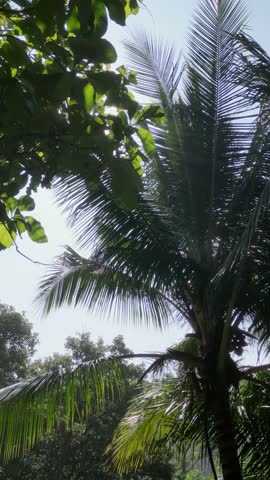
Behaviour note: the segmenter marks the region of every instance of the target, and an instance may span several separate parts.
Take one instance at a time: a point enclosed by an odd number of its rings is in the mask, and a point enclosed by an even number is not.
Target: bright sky
[[[45,270],[42,266],[31,263],[16,253],[16,249],[12,248],[1,253],[0,302],[12,305],[19,311],[25,311],[29,320],[34,324],[34,330],[40,334],[39,356],[44,356],[56,352],[64,352],[64,341],[67,336],[83,330],[90,330],[94,339],[101,335],[108,344],[113,337],[120,333],[124,335],[128,346],[137,352],[160,351],[173,344],[182,337],[182,333],[178,326],[173,325],[162,333],[152,329],[140,328],[129,325],[117,324],[108,319],[95,319],[93,315],[79,309],[63,308],[42,319],[37,306],[32,303],[36,294],[38,282]],[[136,17],[131,19],[130,23],[144,27],[175,43],[176,47],[180,50],[184,48],[187,31],[194,7],[198,4],[198,0],[145,0],[145,6]],[[32,259],[47,263],[51,261],[52,257],[61,253],[63,244],[68,244],[75,247],[75,240],[65,226],[65,219],[54,203],[52,192],[41,191],[36,197],[36,209],[34,213],[35,217],[40,220],[45,228],[49,240],[48,244],[38,245],[34,244],[25,237],[19,244],[21,250]],[[251,33],[266,50],[270,51],[269,23],[270,13],[270,0],[248,0],[249,16],[249,24],[251,28]],[[112,26],[109,33],[111,40],[118,49],[119,40],[125,33],[125,28]],[[117,50],[121,53],[119,63],[125,63],[122,59],[122,50]]]

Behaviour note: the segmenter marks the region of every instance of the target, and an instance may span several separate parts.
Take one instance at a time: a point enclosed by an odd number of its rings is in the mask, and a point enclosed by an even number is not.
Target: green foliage
[[[2,467],[1,474],[1,480],[15,480],[20,477],[29,480],[85,480],[94,480],[98,478],[102,480],[118,480],[119,476],[106,466],[105,448],[112,438],[115,427],[124,413],[128,403],[135,392],[134,387],[129,390],[128,398],[109,406],[101,413],[93,412],[87,420],[86,424],[75,423],[71,431],[66,431],[64,424],[64,419],[60,420],[59,427],[57,431],[46,436],[34,449],[31,453],[27,453],[23,458],[13,461]],[[60,363],[66,367],[84,360],[85,361],[95,360],[107,354],[121,355],[133,353],[126,347],[123,337],[120,335],[114,338],[111,345],[105,346],[102,338],[95,342],[90,338],[90,333],[86,332],[66,339],[65,349],[70,353],[63,355],[56,354],[43,360],[31,362],[30,371],[31,375],[59,368]],[[156,462],[150,464],[146,461],[139,472],[135,475],[124,475],[123,480],[144,480],[148,479],[159,480],[171,480],[174,470],[172,466],[166,463],[167,457],[162,451],[157,457]],[[132,381],[142,373],[142,367],[138,365],[127,364],[124,374],[126,382]]]
[[[6,386],[20,381],[25,378],[28,372],[29,364],[30,360],[34,353],[38,340],[37,334],[33,333],[32,328],[32,324],[28,322],[24,314],[21,314],[15,311],[14,308],[6,305],[0,304],[0,388],[6,387]]]
[[[66,191],[60,186],[56,189],[61,203],[69,202],[69,209],[80,244],[89,248],[89,258],[84,258],[69,247],[41,283],[40,296],[46,312],[66,304],[80,305],[97,313],[113,313],[125,320],[144,321],[162,328],[171,317],[180,324],[185,321],[189,329],[188,338],[162,356],[153,356],[153,363],[145,372],[160,372],[170,360],[177,363],[178,390],[168,392],[167,384],[135,403],[119,428],[113,443],[116,465],[120,472],[138,468],[146,453],[150,455],[163,443],[200,442],[211,459],[211,451],[218,445],[225,480],[230,470],[236,478],[242,478],[239,457],[244,436],[238,437],[234,424],[239,418],[233,404],[233,393],[248,374],[255,383],[256,373],[244,371],[236,361],[256,332],[260,343],[269,337],[269,237],[270,215],[269,121],[264,110],[254,110],[254,100],[243,78],[243,60],[234,42],[246,23],[246,10],[243,2],[235,0],[203,0],[190,30],[184,73],[173,49],[141,32],[127,43],[132,68],[138,71],[135,91],[152,97],[159,105],[166,118],[158,117],[156,124],[149,122],[140,126],[137,133],[152,159],[146,166],[141,180],[143,187],[135,210],[126,211],[112,201],[112,185],[106,176],[94,192],[83,191],[83,183],[71,177],[66,182]],[[143,120],[146,109],[136,115]]]
[[[127,15],[138,13],[138,0],[99,0],[94,2],[77,0],[55,0],[17,1],[5,0],[0,7],[0,108],[1,112],[0,131],[1,144],[0,151],[0,173],[1,177],[0,200],[0,249],[9,248],[23,232],[27,231],[32,241],[45,242],[47,238],[39,222],[31,217],[25,217],[24,212],[35,207],[30,194],[40,186],[49,188],[54,177],[63,178],[70,174],[81,176],[91,187],[96,187],[103,173],[107,171],[112,175],[116,201],[124,208],[135,207],[140,183],[138,174],[133,167],[134,156],[131,152],[137,148],[136,155],[139,149],[136,142],[136,123],[132,118],[142,110],[127,89],[129,84],[135,81],[134,73],[131,77],[126,70],[110,71],[110,64],[116,60],[117,54],[112,44],[104,38],[108,25],[108,16],[118,24],[125,25]],[[28,202],[20,203],[19,195],[26,190]],[[114,114],[107,108],[114,107]],[[127,122],[121,123],[124,116]]]
[[[90,408],[97,412],[102,412],[107,402],[121,398],[126,389],[122,368],[120,364],[112,359],[103,359],[98,362],[94,361],[86,362],[78,366],[63,367],[59,366],[48,372],[1,390],[0,395],[0,431],[1,455],[4,462],[26,452],[39,440],[43,437],[45,433],[49,433],[58,425],[64,414],[67,427],[73,427],[75,419],[75,415],[79,414],[81,419],[89,417]],[[31,401],[34,394],[35,402]]]
[[[111,163],[93,188],[81,177],[71,175],[55,185],[59,199],[67,207],[80,244],[89,248],[90,258],[84,258],[70,248],[57,261],[42,283],[40,296],[46,312],[66,304],[80,305],[97,313],[114,313],[125,320],[152,322],[161,329],[172,318],[182,326],[184,320],[190,329],[185,339],[163,354],[145,354],[153,360],[144,373],[163,373],[168,364],[176,366],[176,377],[153,385],[132,402],[112,441],[113,462],[120,472],[127,474],[129,468],[138,469],[146,458],[152,460],[161,447],[202,444],[202,455],[208,454],[213,466],[213,451],[217,446],[224,479],[243,478],[240,460],[247,460],[251,425],[241,420],[241,402],[235,400],[239,387],[247,381],[258,383],[256,368],[242,367],[234,358],[242,356],[245,346],[259,334],[259,345],[269,338],[269,207],[270,201],[269,118],[254,109],[254,101],[243,79],[243,61],[233,42],[245,24],[246,12],[241,0],[202,0],[190,32],[188,53],[183,77],[178,59],[174,60],[173,50],[140,34],[128,46],[132,59],[132,68],[140,69],[135,90],[151,95],[159,103],[161,111],[155,108],[137,111],[130,95],[117,97],[125,111],[119,114],[117,120],[111,115],[107,117],[111,130],[105,141],[118,141],[124,138],[130,117],[134,119],[133,132],[139,139],[139,145],[133,140],[129,142],[128,156],[122,155],[119,164]],[[62,393],[70,384],[67,377],[55,372],[53,376],[41,377],[34,391],[30,387],[27,407],[45,399],[42,385],[46,382],[48,396],[57,386]],[[111,381],[112,365],[102,360],[88,370],[96,389],[95,400],[104,404],[104,383]],[[99,71],[99,81],[92,87],[101,94],[112,72]],[[144,160],[141,143],[152,157],[145,168],[146,174],[139,178],[140,158]],[[14,391],[10,412],[14,412],[18,401],[20,412],[25,403],[17,386]],[[142,185],[135,209],[134,179]],[[269,473],[267,464],[259,457],[260,474]],[[125,185],[123,195],[118,189],[116,179],[120,177]],[[82,378],[83,366],[76,368],[76,381]],[[110,92],[107,97],[109,104],[115,102],[115,95]],[[0,413],[10,406],[7,398],[0,408]],[[156,117],[155,121],[145,117],[149,112]],[[85,111],[85,96],[79,99]],[[125,69],[120,68],[117,73],[125,76]],[[16,443],[17,453],[22,437]],[[123,164],[122,176],[117,172]],[[267,430],[259,435],[267,438]],[[126,178],[132,178],[132,188]],[[49,395],[49,406],[54,405]],[[72,28],[78,29],[78,21]],[[181,79],[183,89],[178,88]],[[136,123],[141,117],[142,125]]]

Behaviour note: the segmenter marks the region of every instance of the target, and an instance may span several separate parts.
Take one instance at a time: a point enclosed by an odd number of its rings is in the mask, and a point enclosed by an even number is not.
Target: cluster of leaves
[[[125,25],[127,15],[139,12],[138,0],[99,0],[94,2],[78,0],[19,0],[15,1],[5,0],[0,7],[0,136],[1,140],[0,155],[1,186],[0,191],[0,249],[11,246],[17,235],[27,231],[31,239],[37,242],[46,242],[46,236],[40,224],[32,217],[23,215],[25,211],[35,209],[31,194],[39,186],[50,187],[53,178],[69,174],[83,176],[89,188],[95,188],[105,170],[109,172],[116,200],[124,207],[134,206],[140,182],[141,164],[145,155],[152,154],[154,147],[149,133],[137,124],[150,117],[160,119],[162,112],[158,108],[142,110],[127,87],[136,81],[135,72],[129,72],[122,66],[116,71],[110,71],[110,64],[116,61],[117,55],[114,47],[104,36],[107,30],[108,18],[121,25]],[[19,196],[22,189],[27,195]]]

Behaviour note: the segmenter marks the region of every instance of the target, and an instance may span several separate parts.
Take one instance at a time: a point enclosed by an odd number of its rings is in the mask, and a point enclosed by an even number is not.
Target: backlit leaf
[[[28,234],[32,241],[39,243],[44,243],[48,241],[47,237],[45,233],[44,229],[38,221],[32,217],[26,216],[28,217],[25,217],[27,228]]]
[[[153,137],[151,133],[147,130],[142,128],[139,128],[137,132],[142,142],[145,151],[151,158],[156,153],[156,149]]]
[[[122,1],[120,0],[106,0],[105,3],[109,11],[110,18],[120,25],[125,25],[126,19],[126,15],[125,8]]]
[[[0,249],[7,248],[11,247],[13,244],[13,240],[16,236],[16,234],[14,232],[10,233],[7,226],[5,224],[1,223],[0,224]]]
[[[18,199],[18,206],[19,210],[24,211],[29,211],[34,210],[35,206],[35,202],[34,201],[30,196],[26,195],[22,196]]]
[[[94,38],[96,39],[74,38],[70,38],[69,43],[72,50],[79,61],[85,59],[93,63],[112,63],[116,61],[117,55],[115,50],[112,44],[108,41],[104,39]]]
[[[88,113],[91,109],[94,103],[95,99],[95,91],[93,86],[89,83],[83,88],[85,107],[85,108]]]

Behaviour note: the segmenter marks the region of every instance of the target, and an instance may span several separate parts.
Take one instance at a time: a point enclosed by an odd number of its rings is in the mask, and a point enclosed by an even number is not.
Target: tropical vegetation
[[[48,240],[40,223],[31,214],[35,207],[33,196],[38,187],[50,188],[54,177],[62,178],[68,174],[79,174],[93,187],[105,170],[111,177],[116,200],[123,205],[134,206],[140,183],[139,171],[144,152],[129,128],[132,119],[133,133],[141,108],[127,88],[134,81],[134,74],[121,67],[117,71],[109,66],[116,61],[117,53],[112,44],[105,37],[109,19],[119,25],[125,25],[127,16],[139,12],[138,0],[98,0],[93,2],[77,0],[3,0],[0,6],[0,104],[1,111],[0,132],[0,171],[1,177],[0,200],[0,250],[16,245],[16,238],[26,232],[33,241],[41,243]]]
[[[109,314],[126,321],[141,322],[163,328],[171,321],[179,323],[179,338],[185,325],[186,337],[164,353],[145,354],[152,362],[143,375],[165,373],[164,379],[152,383],[133,400],[108,449],[114,466],[121,474],[140,467],[145,457],[151,458],[162,446],[202,445],[202,453],[208,455],[214,478],[218,478],[215,464],[218,457],[224,480],[240,480],[252,474],[259,478],[270,474],[269,450],[260,448],[269,435],[266,392],[269,387],[269,364],[245,367],[239,360],[250,342],[267,348],[269,341],[269,219],[270,185],[269,181],[268,58],[254,42],[242,34],[247,16],[244,2],[237,0],[201,0],[188,37],[188,49],[184,64],[174,53],[173,49],[143,33],[126,42],[130,57],[130,66],[138,72],[135,90],[155,102],[154,109],[161,106],[165,116],[154,123],[141,116],[140,140],[152,154],[143,165],[142,186],[135,208],[125,209],[115,198],[109,171],[103,171],[97,184],[92,185],[79,175],[66,175],[64,192],[63,183],[55,182],[59,200],[69,212],[80,245],[90,250],[86,259],[69,247],[40,284],[40,297],[46,313],[65,304],[80,305],[92,311],[96,316]],[[58,407],[65,397],[68,422],[72,422],[79,392],[86,401],[85,414],[95,401],[102,408],[109,395],[118,394],[121,384],[121,356],[47,374],[1,392],[1,442],[5,445],[7,457],[14,455],[10,445],[16,445],[16,454],[21,448],[31,447],[44,428],[50,429],[58,414]],[[166,375],[169,364],[174,367],[174,375]],[[247,82],[247,71],[254,79],[254,83]],[[97,163],[103,159],[95,152]],[[93,386],[89,394],[88,381]]]
[[[135,385],[137,378],[143,373],[143,365],[125,364],[124,375],[125,382],[130,384],[128,395],[119,402],[110,403],[109,407],[100,414],[95,414],[94,410],[86,422],[81,422],[77,415],[71,432],[64,429],[64,415],[60,422],[59,429],[48,435],[30,452],[5,464],[0,461],[0,474],[2,480],[14,480],[21,478],[28,480],[50,480],[59,479],[78,480],[99,478],[103,480],[119,480],[119,475],[111,473],[106,464],[105,448],[112,438],[114,430],[125,411],[128,403],[138,389]],[[48,372],[56,368],[60,365],[64,367],[104,357],[105,353],[118,355],[131,354],[131,350],[127,348],[123,337],[119,335],[113,339],[110,345],[106,345],[101,337],[93,341],[89,332],[85,332],[66,338],[64,354],[55,353],[43,359],[33,359],[34,349],[38,339],[25,315],[15,311],[13,307],[5,305],[0,306],[1,371],[1,387],[20,379]],[[151,478],[157,480],[171,480],[175,470],[173,459],[169,452],[160,451],[155,460],[149,464],[146,460],[136,476],[136,480],[147,480],[151,471]],[[131,480],[131,474],[126,474],[124,480]]]

